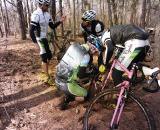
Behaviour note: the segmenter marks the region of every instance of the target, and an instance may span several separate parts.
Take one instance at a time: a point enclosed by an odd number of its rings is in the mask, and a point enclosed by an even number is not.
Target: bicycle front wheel
[[[116,129],[121,130],[156,130],[156,127],[154,119],[151,113],[147,107],[142,101],[141,99],[137,98],[131,93],[128,94],[128,98],[126,99],[124,108],[122,114],[120,118],[120,122],[111,128],[110,125],[114,110],[116,106],[117,100],[119,94],[119,90],[117,89],[109,89],[105,91],[98,94],[91,102],[86,111],[84,115],[83,124],[83,130],[112,130]]]

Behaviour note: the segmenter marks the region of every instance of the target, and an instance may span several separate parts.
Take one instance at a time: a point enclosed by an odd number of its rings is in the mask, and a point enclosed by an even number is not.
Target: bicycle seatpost
[[[119,56],[125,47],[120,45],[116,45],[115,48],[116,48],[115,53],[115,59],[118,59]]]

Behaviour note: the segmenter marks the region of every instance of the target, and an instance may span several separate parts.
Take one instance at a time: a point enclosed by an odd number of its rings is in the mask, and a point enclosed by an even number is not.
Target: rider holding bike
[[[74,101],[75,99],[75,97],[83,97],[87,100],[89,97],[88,89],[83,87],[80,87],[85,85],[87,88],[87,84],[91,84],[89,83],[90,77],[91,77],[97,73],[96,69],[94,68],[93,70],[93,63],[94,63],[93,59],[93,55],[97,55],[99,54],[98,51],[92,44],[88,43],[80,45],[81,44],[74,43],[76,44],[71,45],[68,49],[58,65],[57,65],[56,69],[56,73],[55,82],[58,88],[64,92],[65,94],[65,96],[63,100],[60,104],[59,106],[61,110],[63,110],[67,109],[69,102]]]
[[[150,47],[149,41],[148,39],[149,35],[146,31],[141,28],[131,24],[127,25],[116,25],[111,27],[108,31],[104,32],[101,38],[103,45],[106,49],[105,50],[105,63],[106,65],[109,61],[113,53],[114,47],[117,44],[124,46],[124,49],[120,55],[118,59],[121,63],[123,65],[127,68],[129,68],[132,63],[136,63],[140,61],[143,61],[146,55],[146,54]],[[120,66],[116,65],[115,64],[115,68],[113,70],[112,77],[115,85],[117,85],[122,82],[122,76],[124,72],[123,71]],[[158,81],[160,85],[160,80]]]
[[[48,12],[48,8],[50,4],[50,0],[39,0],[37,1],[39,5],[38,9],[34,11],[31,17],[30,30],[30,36],[33,42],[36,44],[38,43],[40,50],[40,54],[42,61],[42,71],[47,79],[48,81],[49,77],[49,74],[48,69],[49,61],[51,60],[52,56],[50,48],[48,42],[47,38],[48,26],[53,29],[54,29],[59,25],[65,20],[65,17],[62,17],[59,22],[53,23],[50,14]],[[35,32],[36,30],[36,34],[35,36]]]

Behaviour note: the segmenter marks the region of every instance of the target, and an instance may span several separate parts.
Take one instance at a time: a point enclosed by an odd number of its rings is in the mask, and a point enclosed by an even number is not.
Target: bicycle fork
[[[127,92],[126,92],[124,87],[122,87],[119,96],[118,94],[118,99],[116,107],[114,111],[114,112],[110,125],[110,130],[118,129],[119,121],[124,107],[125,101],[126,96],[127,98]]]

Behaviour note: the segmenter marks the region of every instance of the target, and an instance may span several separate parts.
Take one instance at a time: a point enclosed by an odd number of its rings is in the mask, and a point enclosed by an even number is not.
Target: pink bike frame
[[[120,87],[121,88],[120,92],[118,96],[118,99],[116,107],[111,121],[110,126],[113,126],[114,122],[115,123],[118,125],[121,115],[122,112],[124,107],[124,100],[122,100],[126,97],[123,96],[123,94],[127,88],[128,91],[129,87],[129,81],[123,81],[123,82],[116,86],[116,87]],[[131,69],[130,71],[116,59],[115,59],[112,64],[111,68],[107,76],[106,78],[105,76],[105,79],[102,83],[102,87],[103,85],[102,90],[103,90],[106,85],[108,80],[110,77],[112,73],[112,71],[115,66],[115,65],[119,65],[124,71],[126,73],[127,73],[128,78],[131,79],[133,74],[133,70]]]
[[[107,82],[111,76],[113,68],[114,68],[117,63],[122,69],[123,69],[125,73],[127,73],[129,79],[132,77],[133,73],[132,69],[131,71],[130,71],[116,59],[115,59],[112,64],[112,65],[108,74],[104,79],[106,79],[102,82],[101,87],[102,85],[102,91],[104,89],[107,83]]]

